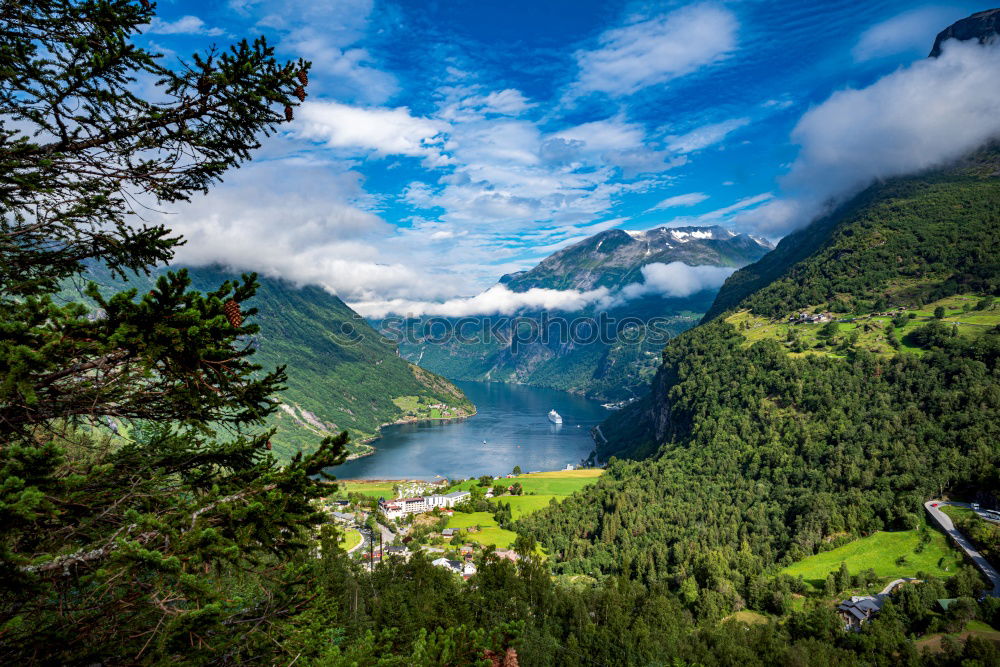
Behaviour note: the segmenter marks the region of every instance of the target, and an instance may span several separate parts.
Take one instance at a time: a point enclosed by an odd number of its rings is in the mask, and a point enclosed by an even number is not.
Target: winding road
[[[936,522],[959,546],[993,585],[993,589],[986,594],[996,597],[1000,597],[1000,574],[962,533],[956,529],[950,517],[939,509],[939,505],[950,505],[960,507],[971,508],[969,504],[936,500],[929,500],[924,505],[927,511]]]

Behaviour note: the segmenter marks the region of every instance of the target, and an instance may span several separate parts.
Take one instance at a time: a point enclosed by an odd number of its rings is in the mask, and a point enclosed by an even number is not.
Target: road
[[[991,565],[965,536],[955,528],[951,518],[933,505],[951,505],[960,507],[971,508],[967,503],[948,502],[937,500],[930,500],[924,504],[927,511],[943,530],[951,536],[978,568],[988,579],[993,585],[993,590],[987,593],[994,597],[1000,597],[1000,573]]]

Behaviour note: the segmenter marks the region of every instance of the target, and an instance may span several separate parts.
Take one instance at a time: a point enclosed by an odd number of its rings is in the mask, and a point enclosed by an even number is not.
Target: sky
[[[168,224],[189,239],[174,261],[191,265],[214,263],[324,287],[366,315],[431,311],[440,303],[457,312],[494,312],[517,307],[517,299],[494,285],[502,274],[529,268],[556,250],[605,229],[716,224],[776,241],[876,179],[913,172],[951,159],[1000,134],[1000,47],[953,43],[939,59],[927,60],[936,33],[952,22],[989,6],[970,2],[846,1],[627,2],[612,0],[349,0],[196,2],[160,0],[157,17],[137,40],[172,57],[264,34],[282,57],[311,60],[309,98],[249,162],[208,194],[164,213]],[[648,276],[649,289],[705,278],[674,267]],[[578,303],[577,294],[535,293],[533,304]]]

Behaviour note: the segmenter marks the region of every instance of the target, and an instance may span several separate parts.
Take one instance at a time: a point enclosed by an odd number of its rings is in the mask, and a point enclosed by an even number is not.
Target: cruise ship
[[[548,414],[548,419],[552,422],[556,424],[562,424],[563,420],[561,416],[553,409]]]

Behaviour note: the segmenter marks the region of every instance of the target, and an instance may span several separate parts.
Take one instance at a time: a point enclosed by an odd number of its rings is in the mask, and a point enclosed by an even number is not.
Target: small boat
[[[483,443],[484,445],[488,443],[487,442],[485,439],[482,441],[482,445]]]
[[[561,416],[553,409],[548,414],[548,418],[552,423],[557,424],[562,424],[563,420]]]

